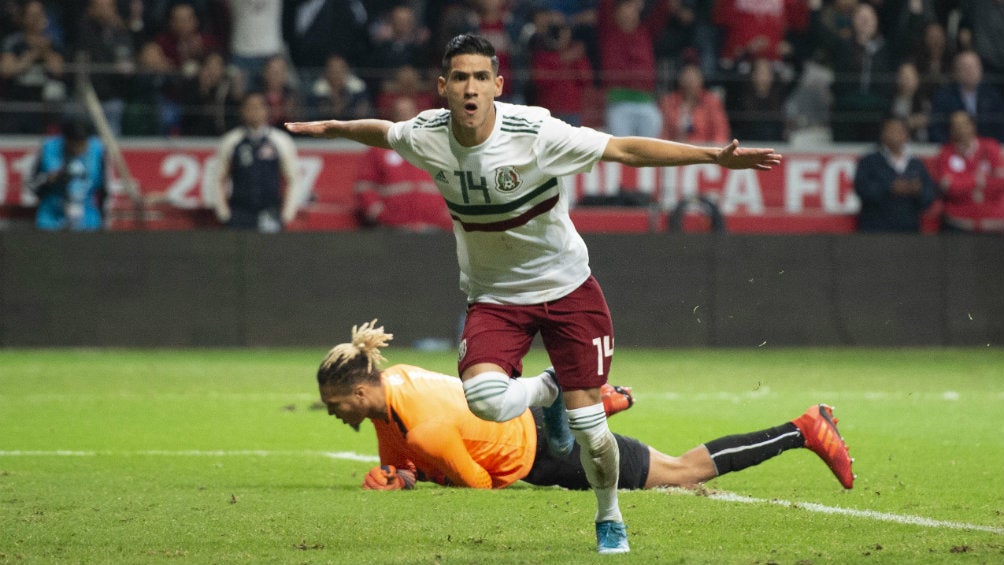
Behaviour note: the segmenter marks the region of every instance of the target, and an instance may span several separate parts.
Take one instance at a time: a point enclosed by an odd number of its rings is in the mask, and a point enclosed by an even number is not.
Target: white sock
[[[529,407],[529,396],[527,387],[518,379],[514,379],[500,372],[486,372],[464,381],[463,386],[468,405],[472,413],[484,420],[500,422],[507,421],[520,415]]]
[[[557,383],[548,372],[543,372],[535,377],[524,377],[519,379],[526,387],[528,392],[529,406],[540,406],[544,407],[552,405],[560,393],[560,388]]]
[[[568,411],[569,425],[572,433],[580,447],[580,458],[588,480],[597,498],[596,522],[607,521],[623,522],[618,502],[617,487],[619,475],[619,450],[615,438],[608,427],[605,413],[602,403]]]

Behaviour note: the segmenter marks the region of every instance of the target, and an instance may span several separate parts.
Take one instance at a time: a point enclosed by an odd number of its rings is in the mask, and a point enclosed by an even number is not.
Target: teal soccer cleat
[[[626,553],[630,551],[626,531],[626,526],[623,522],[607,521],[596,523],[597,547],[598,554],[615,554]]]

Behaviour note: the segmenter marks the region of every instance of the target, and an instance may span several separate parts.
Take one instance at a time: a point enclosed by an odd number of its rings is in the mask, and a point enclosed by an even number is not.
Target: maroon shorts
[[[522,360],[529,350],[535,336],[539,333],[557,374],[557,380],[564,390],[575,390],[598,387],[607,382],[614,342],[611,316],[600,286],[593,277],[589,277],[583,284],[571,293],[555,301],[531,305],[504,305],[477,303],[469,305],[461,341],[458,364],[459,375],[470,366],[480,363],[494,363],[513,377],[522,374]]]

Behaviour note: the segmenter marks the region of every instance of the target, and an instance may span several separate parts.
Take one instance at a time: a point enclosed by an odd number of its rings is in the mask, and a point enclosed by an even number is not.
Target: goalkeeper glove
[[[415,476],[413,472],[406,470],[398,470],[394,465],[384,465],[371,468],[364,479],[363,488],[367,490],[391,490],[410,489],[414,487],[415,480]]]

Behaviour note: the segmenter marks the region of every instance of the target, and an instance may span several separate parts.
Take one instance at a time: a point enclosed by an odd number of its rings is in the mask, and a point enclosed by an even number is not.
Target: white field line
[[[266,457],[283,456],[320,456],[332,459],[365,462],[378,462],[379,458],[374,455],[351,452],[246,450],[181,450],[177,451],[159,450],[122,451],[34,450],[0,450],[0,457],[85,457],[108,456],[189,456],[199,457],[244,456]],[[924,517],[836,507],[821,504],[749,497],[732,493],[714,492],[702,496],[718,501],[751,504],[768,504],[824,514],[830,514],[939,529],[951,529],[987,532],[1000,535],[1004,533],[1004,528],[950,521],[937,520]],[[692,490],[669,488],[662,491],[675,494],[695,495]]]
[[[866,401],[877,402],[910,400],[915,401],[933,401],[956,402],[977,398],[981,401],[1004,401],[1004,391],[993,392],[979,395],[973,394],[963,394],[953,390],[929,391],[918,393],[894,391],[856,391],[819,390],[806,392],[810,396],[823,399],[830,404],[840,401]],[[647,393],[643,391],[635,394],[635,400],[684,402],[703,401],[728,402],[734,403],[747,402],[755,400],[776,398],[780,395],[768,385],[757,384],[752,390],[740,392],[696,392],[678,393],[674,392],[656,393]]]
[[[753,504],[769,504],[824,514],[842,515],[859,518],[939,529],[952,529],[987,532],[1000,535],[1004,533],[1004,528],[951,521],[936,520],[924,517],[880,512],[871,510],[862,510],[828,506],[816,503],[800,502],[794,502],[777,499],[766,499],[743,496],[732,493],[715,492],[701,496],[720,501]],[[678,494],[694,495],[693,491],[682,489],[666,489],[666,491]]]
[[[303,450],[302,451],[284,450],[164,450],[108,451],[96,450],[92,451],[74,450],[0,450],[0,457],[85,457],[108,456],[178,456],[201,457],[248,456],[265,457],[274,457],[305,456],[312,457],[321,456],[333,459],[348,460],[364,462],[379,462],[379,457],[375,455],[363,454],[352,452],[334,452]]]

